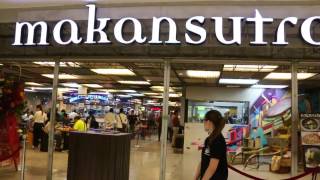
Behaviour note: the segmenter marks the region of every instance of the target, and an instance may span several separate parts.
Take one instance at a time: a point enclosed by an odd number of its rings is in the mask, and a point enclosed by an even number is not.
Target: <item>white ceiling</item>
[[[191,5],[194,4],[250,4],[254,3],[259,4],[284,4],[288,5],[292,4],[303,4],[307,5],[314,4],[320,4],[319,0],[199,0],[201,1],[195,0],[66,0],[9,0],[0,0],[0,9],[19,8],[40,8],[58,6],[81,6],[86,4],[90,2],[95,3],[101,5],[124,6],[129,5],[127,6],[142,5],[158,5],[165,4],[163,5],[174,4],[184,4],[186,3]]]

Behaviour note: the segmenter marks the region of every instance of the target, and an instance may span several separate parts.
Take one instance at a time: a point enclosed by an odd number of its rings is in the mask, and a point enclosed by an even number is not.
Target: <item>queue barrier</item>
[[[308,171],[296,176],[290,178],[284,179],[282,180],[297,180],[301,178],[311,174],[312,176],[312,180],[316,180],[317,179],[317,175],[319,171],[319,169],[317,168],[312,169],[308,170]],[[265,180],[265,179],[257,177],[251,175],[241,171],[234,167],[230,165],[228,165],[228,168],[244,176],[253,180]]]

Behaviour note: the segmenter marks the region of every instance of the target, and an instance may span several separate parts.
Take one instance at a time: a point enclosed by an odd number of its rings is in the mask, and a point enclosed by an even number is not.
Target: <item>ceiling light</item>
[[[145,94],[136,93],[132,93],[134,94],[129,94],[130,96],[143,97],[144,95]]]
[[[133,90],[125,90],[111,89],[103,89],[106,91],[110,93],[114,93],[118,92],[125,93],[134,93],[137,91]]]
[[[60,63],[60,67],[80,67],[80,63],[74,62],[60,62],[59,65]],[[34,62],[32,63],[37,64],[43,66],[53,67],[55,66],[55,62]]]
[[[84,86],[92,88],[101,88],[104,87],[98,84],[81,84]]]
[[[78,88],[82,86],[76,83],[61,83],[62,87],[63,86],[67,87]]]
[[[224,65],[223,71],[230,71],[247,72],[271,72],[278,68],[278,66],[274,65]]]
[[[98,74],[109,75],[120,75],[129,76],[133,76],[136,74],[131,71],[132,70],[126,69],[92,69],[90,70]]]
[[[35,91],[31,89],[27,89],[27,88],[23,90],[26,92],[35,92]]]
[[[153,91],[164,92],[164,87],[162,86],[152,86],[150,87]],[[174,91],[172,87],[169,87],[169,92],[174,92]]]
[[[265,78],[266,79],[283,80],[290,80],[291,78],[291,73],[272,73],[268,74]],[[298,75],[297,75],[299,80],[302,80],[310,78],[316,75],[316,73],[298,73]]]
[[[260,81],[256,79],[220,79],[219,82],[221,84],[231,84],[246,85],[252,85],[257,83],[258,82]]]
[[[118,97],[127,98],[133,97],[129,95],[118,95]]]
[[[281,89],[286,88],[289,86],[287,85],[260,85],[259,84],[251,86],[251,88],[266,89],[270,88],[271,89]]]
[[[150,96],[155,96],[160,95],[160,93],[148,92],[147,92],[143,94]]]
[[[186,73],[187,76],[193,78],[218,78],[220,76],[220,72],[218,71],[208,71],[192,70],[187,70]]]
[[[170,92],[169,97],[181,97],[183,95],[181,94],[176,94],[172,93],[172,95]]]
[[[106,92],[102,92],[98,91],[99,92],[91,92],[88,94],[95,94],[108,95],[110,93]]]
[[[73,91],[77,91],[77,89],[73,88],[58,88],[58,91],[61,92],[66,92]]]
[[[2,62],[1,64],[0,62],[0,66],[3,66]]]
[[[65,74],[59,74],[59,79],[78,79],[78,77],[73,75]],[[53,79],[54,77],[54,75],[52,74],[42,74],[42,76]]]
[[[127,84],[142,85],[149,85],[151,84],[147,81],[132,81],[122,80],[117,82],[123,84]]]
[[[36,86],[43,86],[43,84],[41,84],[33,82],[25,82],[25,85]]]
[[[33,90],[40,90],[41,92],[41,90],[45,91],[52,90],[52,87],[30,87],[32,91]]]

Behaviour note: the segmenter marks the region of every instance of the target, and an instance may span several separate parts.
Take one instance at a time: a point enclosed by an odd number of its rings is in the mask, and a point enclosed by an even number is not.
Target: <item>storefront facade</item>
[[[110,7],[90,5],[75,8],[65,9],[9,10],[9,15],[0,18],[0,58],[1,62],[10,61],[51,61],[55,62],[52,100],[55,105],[59,71],[59,62],[135,62],[162,63],[164,68],[163,125],[162,131],[167,135],[168,108],[171,64],[197,63],[212,64],[256,64],[285,65],[291,67],[292,119],[292,175],[297,174],[298,162],[298,136],[297,132],[298,126],[298,83],[297,74],[299,65],[308,65],[317,64],[320,57],[318,52],[319,38],[318,23],[320,19],[317,13],[320,6],[302,5],[297,4],[289,5],[270,4],[261,5],[218,4],[206,5],[166,5],[156,6],[150,5],[144,6]],[[160,179],[165,179],[166,145],[166,140],[161,143],[161,168]],[[48,166],[48,177],[52,173],[52,167]],[[54,107],[51,112],[55,112]]]

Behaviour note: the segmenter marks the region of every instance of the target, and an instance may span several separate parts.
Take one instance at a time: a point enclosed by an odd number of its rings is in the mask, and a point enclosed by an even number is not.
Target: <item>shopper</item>
[[[128,120],[127,116],[124,112],[124,109],[122,108],[120,108],[120,110],[117,121],[117,125],[118,127],[121,132],[128,132]]]
[[[75,123],[73,127],[73,130],[77,131],[84,132],[87,130],[87,126],[85,122],[82,118],[79,117],[81,116],[76,116],[75,119]]]
[[[44,126],[45,121],[47,120],[47,116],[44,112],[41,105],[37,105],[36,108],[36,112],[33,118],[33,149],[36,148],[38,148],[40,142],[39,142],[43,135],[43,131],[42,129]]]
[[[72,122],[74,120],[77,115],[78,117],[78,112],[77,114],[76,110],[72,110],[74,111],[70,112],[68,116],[70,120],[71,118]]]
[[[158,131],[158,140],[160,143],[162,131],[162,113],[161,111],[157,119]]]
[[[116,116],[114,112],[113,108],[110,108],[109,112],[106,114],[104,120],[105,118],[105,127],[108,128],[115,128],[116,124]]]
[[[135,114],[134,110],[132,109],[129,114],[128,117],[129,124],[130,128],[130,132],[133,133],[135,128],[135,125],[137,121],[137,116]]]
[[[177,110],[175,110],[172,116],[172,146],[174,147],[176,146],[176,142],[175,142],[177,134],[179,133],[180,123],[179,115],[179,111]]]
[[[168,127],[168,132],[166,133],[168,133],[167,137],[170,143],[172,142],[173,130],[173,122],[172,124],[173,120],[172,121],[173,117],[173,113],[170,117],[169,121],[168,119],[168,125],[167,123]]]
[[[225,121],[219,111],[214,110],[210,110],[212,111],[207,112],[205,116],[204,125],[205,130],[208,132],[209,136],[206,138],[204,146],[202,150],[201,161],[197,168],[194,180],[228,180],[228,172],[226,152],[226,143],[224,138],[221,132],[225,125]]]
[[[99,124],[96,120],[94,114],[94,112],[93,111],[89,111],[89,115],[86,119],[87,123],[89,126],[89,128],[97,129],[99,128]]]

